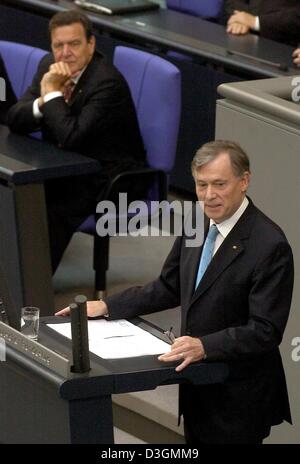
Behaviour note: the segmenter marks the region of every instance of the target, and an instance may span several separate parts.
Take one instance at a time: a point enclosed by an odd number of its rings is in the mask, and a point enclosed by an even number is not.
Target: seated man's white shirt
[[[260,31],[260,23],[259,18],[257,15],[255,18],[255,24],[253,30],[258,31],[256,32]]]

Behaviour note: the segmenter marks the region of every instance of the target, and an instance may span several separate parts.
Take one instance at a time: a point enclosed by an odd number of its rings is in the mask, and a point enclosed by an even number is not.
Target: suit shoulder
[[[121,74],[111,61],[104,55],[98,52],[95,52],[95,54],[91,63],[92,67],[100,73],[99,76],[100,78],[100,75],[102,79],[109,78],[120,79],[122,75]]]
[[[94,56],[92,61],[89,66],[82,82],[84,82],[88,85],[88,89],[92,91],[96,91],[98,90],[102,92],[104,90],[110,93],[113,92],[113,94],[119,98],[124,97],[124,96],[129,97],[130,93],[128,84],[123,76],[113,64],[113,63],[104,56],[97,52]]]
[[[270,245],[280,244],[280,243],[289,245],[285,234],[281,227],[260,210],[256,208],[256,220],[255,222],[257,231],[259,232],[261,238],[270,243]]]
[[[50,66],[50,65],[54,63],[54,59],[52,53],[47,53],[46,55],[42,57],[39,63],[38,68],[38,72],[43,72],[43,73],[47,72]]]

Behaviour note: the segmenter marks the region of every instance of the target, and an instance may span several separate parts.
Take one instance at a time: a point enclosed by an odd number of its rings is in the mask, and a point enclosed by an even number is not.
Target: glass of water
[[[39,324],[39,314],[40,310],[36,307],[32,307],[28,306],[29,307],[23,307],[21,311],[21,332],[29,338],[33,340],[37,340],[38,338]]]

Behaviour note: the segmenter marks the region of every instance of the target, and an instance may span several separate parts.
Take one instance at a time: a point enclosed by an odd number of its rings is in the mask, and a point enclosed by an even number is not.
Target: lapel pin
[[[234,245],[233,248],[235,251],[238,247]]]

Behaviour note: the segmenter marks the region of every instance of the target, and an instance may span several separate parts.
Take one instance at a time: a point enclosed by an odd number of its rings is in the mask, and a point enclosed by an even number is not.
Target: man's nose
[[[70,53],[70,46],[68,44],[64,44],[62,51],[62,54],[64,57],[69,55]]]
[[[215,191],[214,186],[210,185],[208,185],[206,189],[205,196],[206,200],[213,199],[216,195]]]

